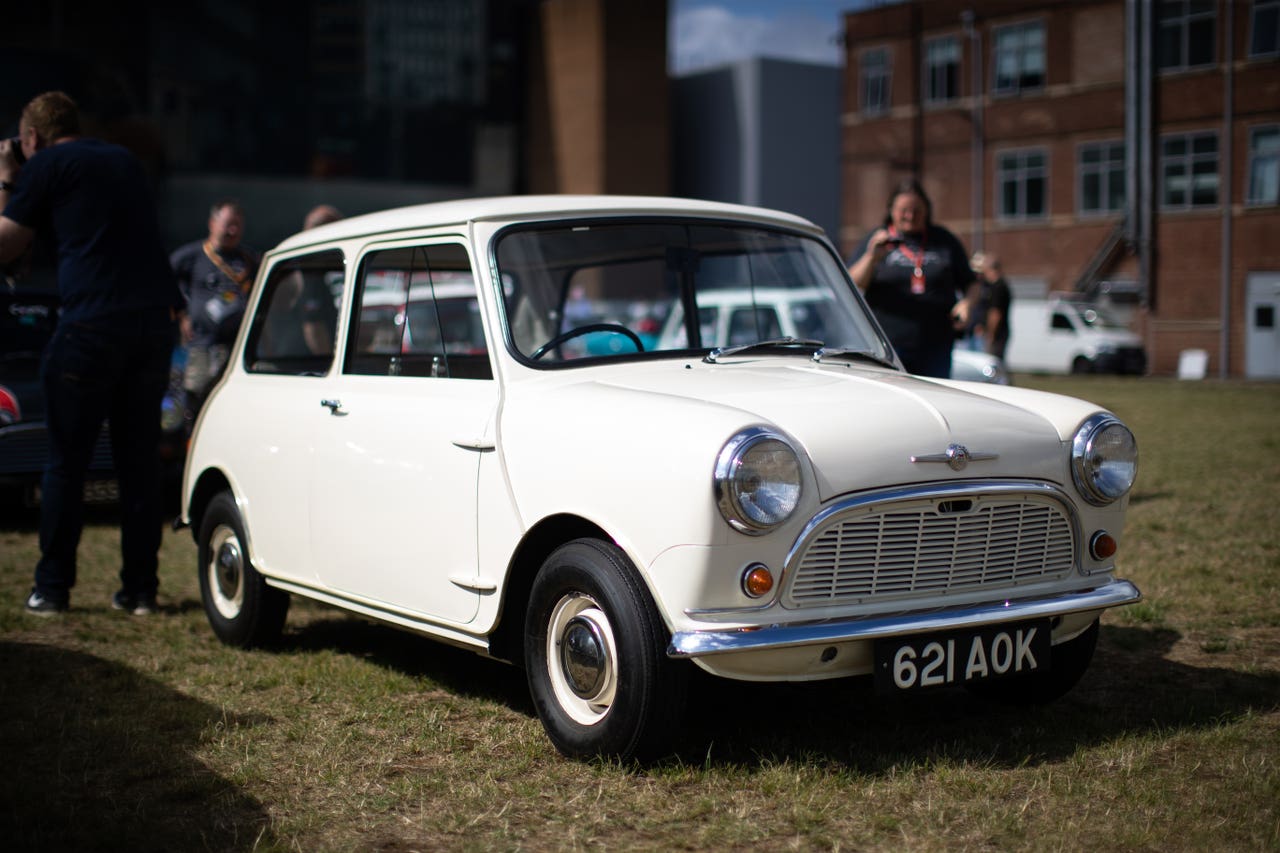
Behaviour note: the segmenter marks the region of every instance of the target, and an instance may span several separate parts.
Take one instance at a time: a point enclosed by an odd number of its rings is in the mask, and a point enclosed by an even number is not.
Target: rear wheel
[[[1099,633],[1099,623],[1096,619],[1083,633],[1073,639],[1052,647],[1049,669],[992,681],[975,683],[969,687],[972,692],[987,699],[1009,705],[1031,705],[1046,704],[1059,698],[1071,690],[1085,674],[1092,660]]]
[[[249,560],[244,524],[233,496],[226,491],[214,497],[203,516],[198,541],[199,579],[203,606],[215,635],[229,645],[247,647],[269,644],[279,637],[288,611],[289,597],[286,593],[268,586]]]
[[[547,734],[560,752],[574,758],[602,755],[624,759],[654,757],[667,750],[684,706],[685,670],[666,657],[667,633],[645,588],[626,556],[610,543],[585,539],[563,545],[545,561],[534,582],[526,617],[525,660],[531,694]]]

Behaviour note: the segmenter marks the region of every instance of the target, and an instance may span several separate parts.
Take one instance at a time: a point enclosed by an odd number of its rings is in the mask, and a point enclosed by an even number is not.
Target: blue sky
[[[842,13],[867,5],[875,0],[670,0],[669,70],[677,75],[752,57],[763,56],[832,65],[843,65],[843,53],[839,41]]]

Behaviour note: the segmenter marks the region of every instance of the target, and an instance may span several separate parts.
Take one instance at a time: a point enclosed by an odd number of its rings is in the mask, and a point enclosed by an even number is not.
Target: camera
[[[26,161],[21,142],[21,138],[15,136],[9,140],[11,144],[11,149],[18,166],[22,166]]]

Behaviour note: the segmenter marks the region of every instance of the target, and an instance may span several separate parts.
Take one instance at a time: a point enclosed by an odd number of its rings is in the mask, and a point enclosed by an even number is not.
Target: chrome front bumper
[[[1141,600],[1141,592],[1129,581],[1117,579],[1091,590],[1046,598],[1006,601],[999,604],[952,609],[896,614],[859,619],[807,621],[728,630],[675,632],[667,650],[668,657],[691,658],[723,654],[773,650],[874,640],[888,637],[963,629],[999,623],[1064,616],[1134,603]]]

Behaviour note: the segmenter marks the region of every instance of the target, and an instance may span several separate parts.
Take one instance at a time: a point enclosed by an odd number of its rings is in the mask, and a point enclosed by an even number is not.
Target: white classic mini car
[[[1090,663],[1103,609],[1140,600],[1139,590],[1113,572],[1137,459],[1134,437],[1112,414],[1084,401],[1005,386],[907,376],[821,230],[802,218],[768,210],[679,199],[532,196],[437,203],[352,218],[292,236],[266,255],[228,370],[201,413],[187,461],[182,516],[198,542],[201,592],[212,629],[225,643],[247,646],[269,642],[282,631],[290,595],[301,595],[522,665],[541,721],[555,746],[567,755],[652,756],[670,748],[692,665],[729,680],[792,681],[871,675],[885,691],[964,686],[1007,702],[1047,702],[1071,688]],[[787,289],[803,293],[802,335],[780,336],[767,318]],[[732,291],[732,304],[759,304],[712,338],[713,309]]]

